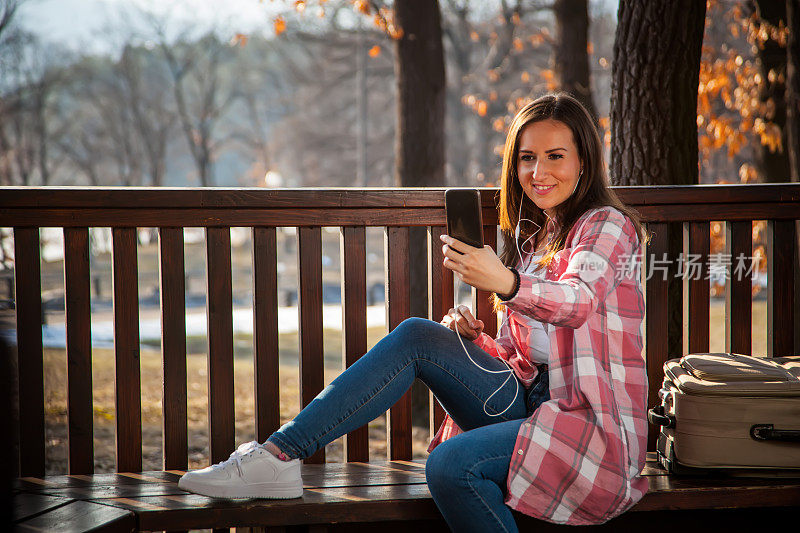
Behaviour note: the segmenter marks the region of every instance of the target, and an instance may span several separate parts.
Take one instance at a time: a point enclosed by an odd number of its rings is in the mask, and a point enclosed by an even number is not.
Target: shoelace
[[[239,446],[229,457],[229,458],[215,465],[216,468],[223,468],[234,463],[241,478],[243,474],[241,467],[241,461],[243,457],[260,446],[260,444],[256,441],[250,441],[252,442],[245,443]]]

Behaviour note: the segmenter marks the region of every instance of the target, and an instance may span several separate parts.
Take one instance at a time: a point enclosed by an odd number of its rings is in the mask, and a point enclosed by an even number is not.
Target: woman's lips
[[[536,194],[542,196],[547,194],[552,191],[555,186],[556,185],[552,185],[542,189],[537,188],[537,186],[533,186],[533,189]]]

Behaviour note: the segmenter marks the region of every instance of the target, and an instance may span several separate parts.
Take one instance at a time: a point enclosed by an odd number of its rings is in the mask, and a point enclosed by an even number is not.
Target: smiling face
[[[526,195],[540,208],[546,211],[549,216],[554,217],[554,208],[569,198],[576,186],[581,170],[581,162],[571,129],[562,122],[551,119],[528,123],[521,131],[519,137],[519,146],[517,160],[517,173],[519,181]]]

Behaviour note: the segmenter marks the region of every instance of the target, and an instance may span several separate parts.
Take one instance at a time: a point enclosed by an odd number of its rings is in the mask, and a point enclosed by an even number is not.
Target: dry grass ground
[[[93,375],[95,468],[97,472],[114,471],[115,461],[114,352],[109,349],[95,349],[93,353]],[[66,423],[66,367],[64,350],[46,349],[45,354],[47,473],[66,473],[67,430]],[[160,352],[145,349],[141,354],[143,445],[143,469],[149,470],[162,468],[161,389],[162,376]],[[189,456],[190,469],[208,465],[207,408],[207,355],[194,353],[187,357]],[[235,413],[236,443],[255,439],[252,357],[237,354],[234,364],[235,376]],[[297,363],[297,334],[287,334],[280,337],[282,363],[280,369],[280,412],[283,423],[299,412],[299,380]],[[753,306],[753,355],[766,355],[766,302],[758,299]],[[339,374],[341,367],[333,354],[339,353],[341,345],[341,332],[326,330],[324,336],[326,359],[325,379],[326,385]],[[711,307],[711,351],[722,351],[724,347],[724,305],[715,299]],[[371,458],[376,459],[386,458],[385,416],[381,416],[370,425]],[[415,457],[424,457],[429,437],[427,429],[414,427],[413,446]],[[342,439],[327,446],[328,461],[343,461]],[[368,334],[368,346],[373,346],[384,334],[383,328],[371,328]],[[203,345],[195,339],[189,346]],[[244,340],[237,338],[237,345]]]

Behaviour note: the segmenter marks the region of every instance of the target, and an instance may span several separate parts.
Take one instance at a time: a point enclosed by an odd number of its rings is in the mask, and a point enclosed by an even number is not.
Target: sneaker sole
[[[287,483],[281,484],[274,483],[252,484],[245,486],[237,487],[208,486],[200,484],[196,485],[190,482],[180,483],[178,485],[182,490],[210,497],[218,498],[237,499],[289,499],[302,497],[303,493],[303,489],[302,485],[291,484]]]

